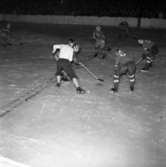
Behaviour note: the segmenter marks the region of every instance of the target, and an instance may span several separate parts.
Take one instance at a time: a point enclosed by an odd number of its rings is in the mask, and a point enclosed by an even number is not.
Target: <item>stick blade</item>
[[[99,81],[104,82],[104,79],[98,78]]]

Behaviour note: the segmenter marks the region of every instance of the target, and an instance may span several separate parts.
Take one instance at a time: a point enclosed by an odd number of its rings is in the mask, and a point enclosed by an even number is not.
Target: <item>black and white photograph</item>
[[[136,0],[42,0],[0,0],[0,167],[166,167],[166,0],[154,0],[148,1]]]

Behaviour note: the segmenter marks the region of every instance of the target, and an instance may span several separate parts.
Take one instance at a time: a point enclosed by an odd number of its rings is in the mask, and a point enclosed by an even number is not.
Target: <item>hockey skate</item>
[[[117,93],[118,91],[118,89],[114,87],[109,90],[113,93]]]
[[[145,65],[141,70],[141,72],[149,72],[149,68],[152,67],[152,63],[149,63],[145,64]]]
[[[83,88],[79,87],[77,89],[76,87],[76,92],[79,94],[85,94],[86,92]]]
[[[57,82],[56,85],[58,87],[62,86],[61,85],[61,83]]]

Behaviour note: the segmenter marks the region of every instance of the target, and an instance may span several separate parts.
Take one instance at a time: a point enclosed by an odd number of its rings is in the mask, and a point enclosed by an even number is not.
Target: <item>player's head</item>
[[[72,47],[75,45],[75,41],[74,40],[70,38],[68,41],[68,45]]]
[[[99,24],[97,27],[96,25],[96,30],[99,31],[101,31],[102,28]]]
[[[126,53],[119,48],[118,47],[115,51],[115,56],[126,56]]]
[[[69,47],[70,45],[73,49],[75,53],[78,53],[80,50],[80,46],[77,44],[76,44],[75,40],[71,39],[68,40]]]
[[[144,40],[142,39],[138,39],[138,44],[142,45],[144,42]]]

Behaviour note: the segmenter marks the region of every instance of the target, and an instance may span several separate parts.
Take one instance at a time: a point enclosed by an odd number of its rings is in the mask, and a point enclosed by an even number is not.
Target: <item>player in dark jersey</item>
[[[105,58],[106,57],[105,48],[106,42],[106,38],[103,31],[102,32],[102,27],[99,25],[98,25],[93,33],[93,34],[92,38],[95,40],[95,52],[94,57],[101,56],[103,57],[101,58]]]
[[[120,77],[123,75],[128,75],[129,78],[130,88],[131,91],[134,91],[135,80],[136,66],[136,65],[133,59],[126,54],[126,53],[119,49],[118,48],[115,52],[115,58],[114,71],[113,84],[113,88],[112,86],[111,91],[116,92],[118,92],[119,85],[120,81]]]
[[[11,38],[11,24],[7,22],[4,22],[0,24],[0,38],[2,46],[6,47],[7,46],[11,46],[12,45]]]
[[[152,66],[153,61],[155,60],[156,56],[159,52],[158,46],[152,41],[151,40],[147,40],[139,39],[138,42],[143,48],[142,58],[145,60],[145,64],[143,68],[141,70],[142,72],[146,72],[149,71],[149,70]]]
[[[121,23],[120,21],[119,27],[120,31],[119,36],[119,38],[124,39],[126,39],[129,35],[129,25],[127,21],[122,21]]]

